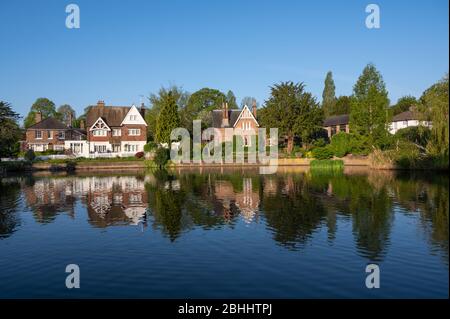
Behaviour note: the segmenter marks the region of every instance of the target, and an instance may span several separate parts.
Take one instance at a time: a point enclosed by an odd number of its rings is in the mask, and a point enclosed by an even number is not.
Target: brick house
[[[106,106],[103,101],[99,101],[96,106],[91,106],[86,117],[87,137],[89,148],[89,156],[93,157],[98,156],[104,156],[107,154],[113,156],[133,156],[138,152],[142,152],[147,141],[147,125],[144,119],[145,113],[145,108],[142,103],[140,110],[135,105],[130,106]]]
[[[86,133],[84,129],[73,128],[53,117],[49,117],[45,119],[42,119],[42,114],[39,112],[35,114],[35,124],[26,129],[25,137],[26,143],[26,148],[39,152],[50,150],[61,151],[72,149],[73,153],[82,153],[85,147]]]
[[[334,135],[340,132],[344,132],[349,133],[349,114],[345,114],[341,115],[338,115],[329,117],[324,120],[323,126],[324,128],[327,132],[328,137],[330,138]]]
[[[212,122],[213,128],[220,131],[223,140],[225,140],[225,128],[231,128],[235,129],[235,135],[239,134],[243,137],[243,141],[245,146],[251,146],[251,136],[259,134],[258,133],[259,124],[257,120],[257,110],[256,103],[253,103],[252,112],[246,104],[241,110],[237,109],[228,109],[228,104],[224,103],[221,110],[213,110],[212,115]]]

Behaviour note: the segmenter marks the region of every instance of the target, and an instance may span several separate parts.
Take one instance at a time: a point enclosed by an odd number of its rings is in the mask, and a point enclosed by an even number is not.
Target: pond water
[[[330,174],[298,169],[280,168],[276,175],[259,175],[257,170],[183,170],[168,172],[127,172],[79,173],[74,175],[45,173],[1,178],[0,188],[0,298],[82,298],[86,297],[139,298],[407,298],[448,298],[449,188],[448,175],[386,172],[360,169]],[[368,289],[365,285],[367,264],[378,264],[380,272],[380,289]],[[80,289],[66,289],[67,264],[77,264],[80,269]]]

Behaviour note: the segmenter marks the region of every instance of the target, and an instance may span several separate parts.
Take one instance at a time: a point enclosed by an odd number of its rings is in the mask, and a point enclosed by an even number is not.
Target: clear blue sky
[[[270,85],[280,81],[303,81],[309,89],[320,101],[326,72],[330,69],[334,73],[337,95],[349,95],[358,76],[367,62],[373,62],[383,75],[392,101],[403,95],[419,96],[428,87],[448,72],[449,45],[448,0],[398,1],[338,1],[238,0],[114,1],[93,0],[13,1],[0,1],[0,99],[10,102],[16,111],[25,116],[36,97],[48,97],[58,105],[69,103],[80,114],[84,107],[101,99],[111,105],[127,105],[140,102],[140,95],[146,96],[164,86],[176,83],[191,93],[205,86],[225,91],[232,89],[239,101],[245,96],[254,96],[261,102],[268,97]],[[381,29],[367,29],[365,25],[365,6],[370,3],[377,3],[381,10]],[[81,13],[81,29],[67,29],[65,25],[65,6],[70,3],[78,3]]]

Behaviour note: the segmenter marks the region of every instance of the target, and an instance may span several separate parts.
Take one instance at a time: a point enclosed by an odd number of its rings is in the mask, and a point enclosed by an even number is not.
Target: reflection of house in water
[[[61,212],[67,212],[70,216],[74,216],[74,205],[75,199],[72,187],[73,183],[69,182],[65,178],[45,179],[47,178],[35,180],[32,186],[28,186],[24,188],[24,193],[27,205],[31,208],[38,222],[48,222],[52,220]]]
[[[89,190],[87,194],[87,205],[90,222],[99,227],[105,227],[111,225],[130,224],[137,225],[141,220],[145,218],[146,211],[148,204],[147,196],[144,185],[144,181],[133,177],[127,177],[123,176],[119,178],[111,177],[89,177]]]
[[[242,191],[235,193],[232,183],[228,181],[219,180],[215,182],[214,187],[215,190],[214,195],[219,201],[218,205],[215,205],[215,211],[222,214],[225,219],[231,219],[238,211],[244,219],[244,221],[248,223],[252,221],[258,209],[259,203],[260,202],[259,193],[253,190],[252,179],[250,178],[244,178],[242,182]]]
[[[37,220],[41,222],[47,222],[53,220],[58,213],[63,212],[67,212],[72,216],[75,214],[74,209],[76,199],[81,199],[86,204],[90,222],[97,226],[102,227],[119,224],[138,224],[145,216],[147,205],[147,195],[144,186],[144,181],[133,176],[109,177],[103,177],[91,176],[89,177],[76,177],[46,178],[35,180],[32,186],[25,187],[24,192],[27,203],[32,209]]]

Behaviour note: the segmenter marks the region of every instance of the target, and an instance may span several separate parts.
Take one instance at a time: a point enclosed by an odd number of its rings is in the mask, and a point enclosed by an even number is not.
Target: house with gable
[[[86,130],[90,157],[103,156],[133,156],[138,152],[143,152],[147,139],[147,125],[145,121],[145,108],[143,103],[139,109],[135,105],[129,106],[106,106],[104,101],[99,101],[97,105],[91,106],[86,117]]]
[[[236,135],[242,135],[244,146],[251,146],[252,141],[251,136],[256,135],[257,137],[259,125],[257,118],[257,109],[255,101],[252,106],[252,110],[246,105],[241,109],[228,109],[228,104],[224,103],[221,110],[212,110],[212,127],[220,131],[222,137],[225,142],[225,128],[233,128]]]

